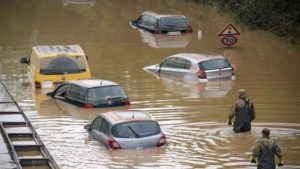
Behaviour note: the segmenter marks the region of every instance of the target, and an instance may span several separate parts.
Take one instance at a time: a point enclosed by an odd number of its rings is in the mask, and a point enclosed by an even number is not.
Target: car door
[[[168,75],[172,72],[174,71],[172,70],[175,63],[176,58],[175,57],[171,57],[169,58],[168,58],[164,61],[162,63],[161,62],[159,66],[159,70],[158,72],[164,75]]]
[[[83,107],[86,102],[87,98],[87,89],[81,86],[79,86],[72,84],[67,94],[66,93],[65,101],[78,106]]]
[[[173,64],[173,66],[171,70],[171,73],[175,76],[182,78],[183,77],[188,73],[191,66],[191,62],[188,60],[183,58],[177,57],[179,58],[176,58]]]
[[[54,98],[62,100],[65,100],[67,92],[68,92],[71,86],[70,84],[64,84],[60,85],[54,92],[53,95]]]
[[[109,127],[108,123],[105,119],[100,116],[96,118],[92,124],[91,135],[100,142],[104,145],[107,146],[108,135],[108,131]]]
[[[140,20],[138,20],[138,23],[140,27],[151,32],[155,31],[155,30],[157,24],[157,20],[154,16],[146,14],[145,14],[141,16]]]
[[[98,118],[97,116],[96,120],[95,118],[91,125],[91,130],[90,134],[96,139],[98,140],[100,137],[99,132],[103,118],[99,116]]]

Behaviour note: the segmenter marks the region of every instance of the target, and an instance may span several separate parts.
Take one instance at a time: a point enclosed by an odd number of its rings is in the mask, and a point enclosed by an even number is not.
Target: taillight
[[[125,106],[129,106],[131,104],[129,99],[126,99],[124,104]]]
[[[111,137],[113,136],[109,136],[108,139],[108,144],[109,148],[114,149],[121,149],[121,146]]]
[[[187,29],[186,32],[187,33],[192,33],[193,31],[193,29],[189,28],[191,29]]]
[[[232,75],[235,75],[235,70],[233,66],[232,69]]]
[[[198,77],[198,78],[202,79],[206,79],[207,77],[205,71],[200,69],[196,74]]]
[[[89,103],[85,103],[84,106],[84,108],[93,108],[93,104]]]
[[[166,137],[164,133],[162,133],[158,143],[157,142],[157,147],[164,146],[167,142],[167,141]]]
[[[162,34],[163,32],[159,30],[157,30],[152,33],[156,34]]]
[[[41,88],[41,83],[37,81],[35,81],[35,88]]]

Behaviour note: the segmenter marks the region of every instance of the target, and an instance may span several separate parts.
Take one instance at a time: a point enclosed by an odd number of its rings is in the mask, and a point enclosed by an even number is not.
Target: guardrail
[[[25,166],[35,166],[47,167],[51,169],[59,169],[57,164],[49,152],[36,132],[34,128],[29,120],[19,105],[15,100],[1,80],[0,82],[0,90],[2,97],[0,97],[0,129],[10,154],[18,168],[21,169]]]

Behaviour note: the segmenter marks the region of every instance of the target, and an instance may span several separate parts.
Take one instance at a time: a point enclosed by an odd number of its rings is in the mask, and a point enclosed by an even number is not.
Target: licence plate
[[[181,32],[179,31],[176,31],[172,32],[168,32],[167,35],[181,35]]]

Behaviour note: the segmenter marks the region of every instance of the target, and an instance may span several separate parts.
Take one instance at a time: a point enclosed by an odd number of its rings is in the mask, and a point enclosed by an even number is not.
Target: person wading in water
[[[238,99],[233,105],[231,111],[228,116],[228,125],[232,125],[232,120],[234,117],[233,130],[235,133],[242,132],[246,132],[251,130],[251,121],[254,120],[256,115],[255,110],[253,103],[250,99],[247,98],[246,93],[244,89],[240,89],[239,91],[238,89]]]
[[[275,154],[278,158],[279,162],[278,161],[278,166],[283,166],[282,156],[282,152],[280,147],[279,146],[274,140],[270,139],[270,131],[268,128],[264,128],[262,131],[262,138],[257,140],[254,148],[252,154],[251,163],[256,163],[256,158],[258,158],[258,162],[257,169],[275,169]]]

